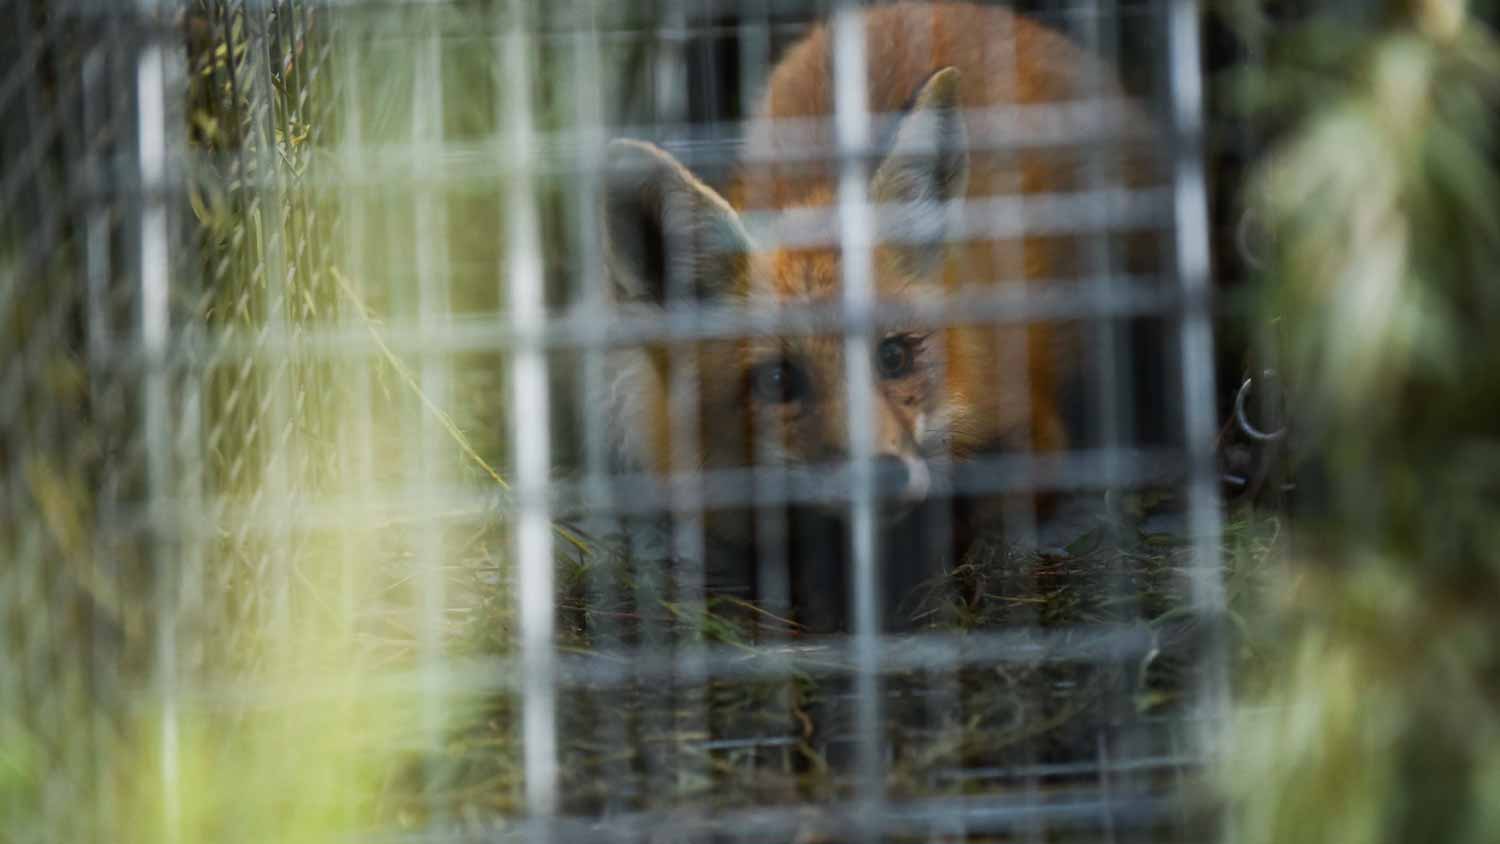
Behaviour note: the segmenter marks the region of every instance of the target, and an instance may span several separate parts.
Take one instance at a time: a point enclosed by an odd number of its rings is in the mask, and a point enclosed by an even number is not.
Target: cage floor
[[[669,602],[643,606],[638,591],[616,589],[617,606],[601,604],[599,579],[639,580],[641,560],[570,560],[575,569],[560,585],[557,714],[561,815],[547,831],[556,840],[841,841],[873,818],[888,840],[1012,840],[1045,833],[1046,840],[1120,835],[1123,839],[1175,840],[1192,825],[1190,787],[1203,764],[1194,699],[1210,628],[1186,610],[1190,545],[1178,500],[1166,491],[1075,498],[1037,532],[1037,542],[1018,545],[997,534],[980,542],[934,593],[955,599],[913,633],[880,637],[878,765],[884,799],[876,806],[862,801],[860,785],[870,763],[860,755],[856,641],[851,637],[805,635],[733,599],[692,618]],[[454,653],[472,661],[461,716],[435,752],[418,752],[385,793],[389,815],[413,826],[525,840],[537,830],[514,826],[521,804],[520,682],[508,647],[491,626],[508,623],[510,609],[497,603],[469,618]],[[1230,546],[1261,548],[1256,530],[1236,520],[1225,537]]]

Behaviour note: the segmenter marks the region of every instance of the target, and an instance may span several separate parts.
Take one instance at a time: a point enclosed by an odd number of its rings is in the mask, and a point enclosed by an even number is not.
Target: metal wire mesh
[[[4,743],[23,764],[3,794],[7,818],[32,805],[56,820],[55,834],[88,833],[87,825],[69,810],[78,803],[109,799],[108,766],[128,724],[122,702],[154,668],[158,648],[151,633],[158,574],[150,556],[160,538],[151,531],[148,505],[160,479],[144,459],[153,444],[170,460],[172,443],[146,437],[145,385],[118,365],[127,352],[140,357],[139,331],[146,314],[138,294],[144,271],[145,176],[140,172],[127,184],[111,178],[115,166],[142,166],[148,153],[144,131],[147,105],[132,98],[134,76],[162,68],[143,65],[135,48],[150,34],[121,16],[82,21],[46,14],[37,4],[9,4],[3,45],[4,175],[4,278],[0,290],[0,359],[4,359],[0,460],[6,468],[0,543],[5,549],[0,605],[4,634]]]
[[[0,596],[3,633],[0,737],[28,749],[23,774],[0,788],[21,840],[103,839],[124,824],[174,837],[358,833],[425,840],[1179,840],[1207,834],[1186,796],[1211,747],[1227,671],[1214,634],[1223,607],[1220,515],[1211,449],[1216,409],[1207,306],[1208,212],[1197,148],[1203,132],[1196,10],[1189,2],[1081,2],[1026,9],[1109,64],[1161,125],[1157,182],[1120,186],[1118,92],[969,113],[968,152],[1018,160],[1068,154],[1078,173],[1064,191],[1021,189],[974,203],[969,238],[1073,237],[1063,277],[914,302],[873,302],[870,177],[890,117],[865,102],[860,79],[882,59],[853,3],[541,4],[199,0],[179,6],[21,2],[0,48],[5,170],[0,239],[0,463],[6,467]],[[606,142],[617,135],[654,140],[709,184],[724,185],[745,149],[755,97],[786,49],[829,19],[831,127],[793,152],[837,172],[835,202],[790,222],[744,216],[768,244],[841,246],[839,297],[814,305],[757,310],[685,299],[652,309],[623,307],[611,294],[598,211],[611,188]],[[892,569],[933,549],[888,528],[875,478],[876,375],[865,352],[894,321],[1021,331],[1044,321],[1076,321],[1087,340],[1075,445],[1053,454],[1006,450],[954,465],[945,494],[1005,497],[1005,525],[961,547],[933,539],[948,565],[932,583],[890,581]],[[704,370],[700,347],[764,335],[839,338],[849,448],[803,464],[704,465],[703,385],[738,375]],[[666,472],[625,462],[603,405],[620,353],[671,348]],[[749,510],[759,542],[749,572],[724,562],[713,513]],[[801,509],[844,508],[809,552]],[[1128,267],[1119,234],[1151,233],[1153,260]],[[798,574],[822,555],[841,562],[826,582]],[[1036,510],[1034,493],[1062,495],[1056,515]],[[1026,369],[1015,343],[994,368]]]

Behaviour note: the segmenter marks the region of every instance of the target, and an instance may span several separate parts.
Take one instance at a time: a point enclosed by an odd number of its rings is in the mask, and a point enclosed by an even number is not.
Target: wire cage
[[[991,278],[897,302],[880,295],[882,200],[870,183],[925,101],[880,87],[892,51],[945,50],[915,26],[893,42],[863,35],[880,4],[764,0],[591,3],[200,0],[179,4],[12,0],[0,46],[4,221],[0,231],[0,465],[5,466],[0,573],[0,739],[15,750],[0,795],[17,841],[237,837],[564,841],[1189,840],[1212,834],[1194,787],[1211,757],[1229,669],[1220,640],[1226,563],[1265,549],[1222,520],[1213,444],[1218,415],[1208,293],[1211,230],[1200,148],[1204,130],[1197,8],[1182,0],[1010,4],[1024,19],[970,10],[987,27],[1043,27],[1077,52],[1039,60],[1073,85],[1054,97],[1023,53],[1038,35],[997,35],[972,65],[1015,85],[1012,97],[940,110],[967,128],[947,140],[994,189],[953,199],[968,239],[992,244]],[[890,448],[875,421],[893,399],[876,356],[896,325],[993,337],[967,388],[1035,421],[1026,375],[1041,327],[1067,326],[1066,443],[1040,449],[1031,435],[954,459],[945,440],[918,455],[931,486],[913,515],[889,506]],[[716,254],[652,228],[611,230],[614,205],[650,215],[653,192],[686,184],[728,195],[760,247],[831,254],[824,297],[717,301],[666,269]],[[759,99],[791,48],[822,37],[825,74],[784,95],[827,100],[791,141],[768,143]],[[775,347],[773,404],[806,403],[806,443],[744,398],[744,347]],[[820,167],[832,192],[802,217],[746,198]],[[660,265],[660,302],[621,295],[619,261]],[[662,407],[658,466],[629,452],[650,394]],[[704,457],[701,446],[732,428],[761,444],[741,462]],[[652,142],[664,157],[621,166],[620,137]],[[909,153],[916,163],[945,155],[938,135]],[[654,386],[629,375],[647,359],[664,364]],[[712,398],[739,389],[736,413]]]

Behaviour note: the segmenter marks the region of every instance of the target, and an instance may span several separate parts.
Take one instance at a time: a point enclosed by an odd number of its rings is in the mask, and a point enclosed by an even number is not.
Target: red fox
[[[961,295],[966,288],[1034,284],[1074,272],[1076,247],[1063,237],[986,227],[985,199],[1080,189],[1084,184],[1078,151],[992,142],[1032,110],[1006,108],[1094,99],[1120,103],[1119,89],[1097,60],[1063,36],[1009,10],[959,3],[901,3],[864,11],[867,104],[882,152],[871,166],[866,196],[875,207],[896,209],[871,252],[874,297],[888,303]],[[721,195],[666,152],[648,143],[618,139],[610,148],[603,216],[606,264],[617,302],[656,308],[676,303],[734,305],[750,309],[836,309],[844,296],[837,237],[821,243],[797,242],[811,210],[836,214],[838,197],[832,31],[817,27],[781,58],[750,121],[741,164]],[[647,470],[664,473],[774,465],[833,465],[848,457],[844,337],[836,327],[826,333],[768,334],[649,346],[618,353],[613,406],[626,453]],[[1057,323],[928,325],[910,322],[880,326],[869,349],[875,382],[875,451],[891,500],[928,499],[945,468],[991,452],[1058,452],[1070,442],[1060,409],[1059,386],[1077,362],[1070,331]],[[706,513],[707,532],[719,549],[752,547],[756,523],[743,509]],[[932,569],[907,559],[885,565],[930,575]],[[909,590],[911,578],[887,581],[886,592]],[[1142,119],[1128,108],[1118,112],[1120,125]],[[885,509],[890,524],[910,505]],[[680,395],[692,396],[695,408],[673,404]],[[782,236],[765,243],[764,232],[779,228]],[[793,558],[792,567],[819,564]]]

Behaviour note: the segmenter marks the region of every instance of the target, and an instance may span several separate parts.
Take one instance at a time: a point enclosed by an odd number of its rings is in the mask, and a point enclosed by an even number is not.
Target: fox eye
[[[893,379],[906,376],[912,371],[916,355],[917,341],[910,336],[899,335],[886,338],[877,346],[876,357],[877,370],[882,378]]]
[[[807,395],[809,385],[807,377],[801,368],[790,361],[778,360],[760,364],[751,370],[749,376],[749,389],[756,400],[772,404],[785,404],[801,400]]]

